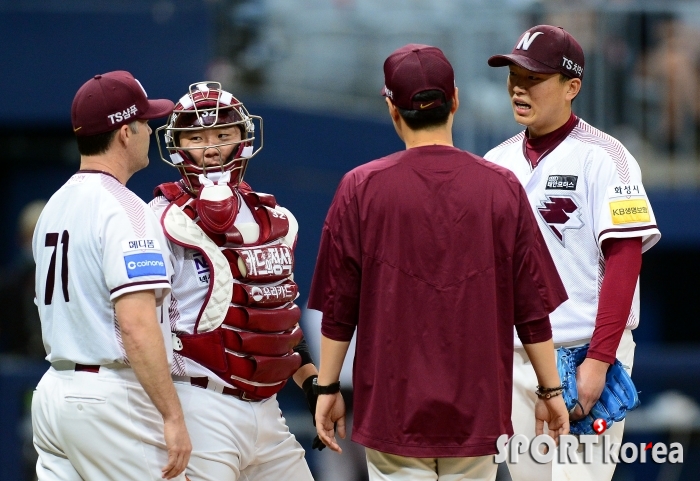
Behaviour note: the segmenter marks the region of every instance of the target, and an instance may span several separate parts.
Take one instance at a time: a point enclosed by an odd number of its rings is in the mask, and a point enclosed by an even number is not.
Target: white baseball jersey
[[[144,202],[111,175],[94,171],[80,171],[74,175],[49,200],[40,217],[33,237],[33,253],[36,264],[36,300],[41,320],[43,340],[49,362],[64,361],[95,365],[128,362],[121,340],[119,325],[115,318],[113,301],[123,294],[143,290],[155,290],[157,304],[161,305],[170,291],[169,274],[172,270],[161,249],[166,245],[159,222]],[[168,350],[171,344],[169,325],[161,312],[161,323]]]
[[[169,262],[173,267],[172,290],[168,312],[171,332],[193,334],[196,322],[208,295],[210,279],[210,267],[204,257],[196,250],[183,247],[168,240],[164,250],[169,255]],[[172,367],[172,374],[177,376],[208,377],[216,382],[229,387],[234,387],[206,368],[193,360],[179,355],[175,350]],[[259,228],[247,204],[239,197],[239,209],[234,224],[240,231],[255,231]],[[291,212],[278,205],[275,209],[286,215],[289,222],[289,233],[279,241],[292,246],[298,230],[297,222]],[[155,213],[159,220],[170,203],[165,197],[160,196],[151,201],[149,206]],[[274,284],[282,284],[283,280]]]
[[[643,252],[652,247],[660,238],[654,215],[642,183],[640,168],[634,158],[619,141],[579,120],[578,124],[569,135],[533,169],[523,151],[524,131],[488,152],[485,158],[514,172],[525,188],[535,215],[569,297],[550,316],[555,344],[592,338],[597,312],[600,289],[605,270],[605,264],[600,245],[605,239],[642,237]],[[638,281],[627,325],[628,330],[636,328],[639,321],[639,283]],[[516,346],[521,344],[516,336]]]

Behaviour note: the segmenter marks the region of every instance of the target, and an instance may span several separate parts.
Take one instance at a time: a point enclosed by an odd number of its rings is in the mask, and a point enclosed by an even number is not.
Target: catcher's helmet
[[[215,181],[226,172],[230,172],[230,182],[236,185],[242,181],[249,160],[262,149],[262,117],[250,115],[244,105],[230,93],[222,89],[219,82],[206,81],[190,85],[188,93],[178,101],[166,124],[155,131],[161,159],[179,170],[185,182],[194,193],[200,189],[199,175],[204,175]],[[220,148],[230,145],[234,147],[227,159],[219,154],[219,165],[215,167],[208,167],[204,165],[198,165],[190,154],[190,150],[202,150],[202,147],[181,147],[179,140],[182,132],[227,127],[237,126],[241,131],[241,140],[229,141],[218,144],[206,146],[205,149],[217,149],[221,155]],[[260,124],[259,144],[255,145],[255,118]],[[165,155],[164,148],[169,155]]]

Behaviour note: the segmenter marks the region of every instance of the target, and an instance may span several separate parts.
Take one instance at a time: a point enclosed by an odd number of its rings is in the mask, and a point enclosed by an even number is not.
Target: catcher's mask
[[[222,89],[219,82],[205,81],[190,85],[188,93],[178,101],[166,124],[156,129],[156,137],[161,159],[179,170],[185,182],[194,193],[198,192],[201,184],[198,176],[203,175],[213,181],[218,181],[222,174],[230,171],[230,183],[236,185],[242,181],[249,159],[262,150],[262,117],[250,115],[244,105],[230,93]],[[241,140],[229,141],[212,145],[192,147],[184,147],[180,145],[180,136],[182,132],[196,131],[217,128],[227,128],[236,126],[241,132]],[[202,150],[202,158],[208,149],[216,149],[219,154],[219,166],[197,165],[190,152],[194,150]],[[231,154],[225,159],[221,154],[221,147],[234,146]],[[260,124],[259,144],[255,146],[255,118]],[[168,151],[166,157],[163,146]]]

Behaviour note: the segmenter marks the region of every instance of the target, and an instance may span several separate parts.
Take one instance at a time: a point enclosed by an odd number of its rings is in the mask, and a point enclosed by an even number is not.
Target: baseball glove
[[[639,406],[640,402],[637,391],[631,378],[618,359],[608,369],[605,386],[599,399],[585,418],[570,423],[570,433],[575,435],[588,434],[597,434],[593,428],[593,422],[597,419],[603,419],[609,429],[617,421],[624,420],[627,412],[632,410]],[[589,344],[571,349],[562,347],[557,349],[557,366],[563,389],[562,395],[570,414],[579,404],[576,377],[577,367],[585,360]]]

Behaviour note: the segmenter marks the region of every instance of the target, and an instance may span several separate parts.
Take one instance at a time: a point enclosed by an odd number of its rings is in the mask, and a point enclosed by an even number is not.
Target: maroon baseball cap
[[[141,84],[128,71],[114,71],[100,75],[96,75],[81,86],[74,98],[71,110],[71,117],[74,132],[76,136],[89,136],[103,133],[118,129],[122,125],[138,120],[145,120],[168,116],[172,112],[174,105],[172,101],[165,99],[149,100],[145,91]]]
[[[570,78],[583,78],[584,68],[584,56],[582,48],[574,38],[561,27],[546,25],[539,25],[531,28],[521,35],[511,54],[491,56],[488,60],[488,64],[492,67],[500,67],[514,64],[534,72],[548,74],[560,73]]]
[[[439,48],[431,46],[418,44],[408,44],[394,51],[384,62],[384,68],[385,84],[380,93],[384,96],[389,97],[394,105],[405,110],[429,110],[443,104],[441,98],[427,104],[413,101],[413,97],[418,93],[429,90],[437,90],[443,93],[447,102],[453,99],[455,89],[454,72],[450,63]]]

